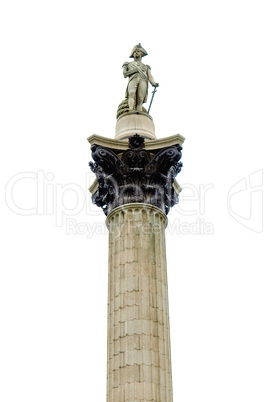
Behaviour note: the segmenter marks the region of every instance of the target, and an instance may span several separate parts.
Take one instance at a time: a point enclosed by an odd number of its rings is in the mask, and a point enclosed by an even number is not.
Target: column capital
[[[96,174],[97,182],[91,186],[92,196],[93,203],[102,208],[107,216],[113,209],[126,204],[133,203],[143,203],[152,205],[160,209],[167,215],[170,209],[178,202],[180,187],[176,185],[175,178],[182,168],[182,164],[180,161],[182,154],[181,138],[176,141],[175,139],[166,141],[162,140],[157,147],[152,147],[153,140],[147,143],[143,137],[137,134],[132,136],[128,140],[128,144],[124,144],[124,150],[114,144],[108,147],[103,145],[98,141],[91,143],[92,157],[94,161],[89,163],[91,170]]]

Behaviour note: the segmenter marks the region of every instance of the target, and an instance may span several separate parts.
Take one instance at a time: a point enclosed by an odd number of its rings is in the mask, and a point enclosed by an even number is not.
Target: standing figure
[[[142,111],[142,104],[147,101],[148,91],[148,80],[152,86],[157,87],[160,85],[155,82],[151,72],[150,66],[146,65],[141,62],[142,57],[147,55],[147,53],[140,43],[134,47],[130,56],[130,58],[134,58],[134,61],[130,62],[125,62],[123,65],[123,74],[125,78],[129,76],[129,80],[125,96],[128,100],[129,111],[132,112],[136,105],[136,110],[140,112]]]

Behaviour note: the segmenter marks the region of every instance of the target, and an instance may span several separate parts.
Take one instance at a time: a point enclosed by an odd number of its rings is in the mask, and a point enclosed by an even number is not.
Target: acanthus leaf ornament
[[[92,196],[93,203],[101,207],[106,215],[118,206],[133,202],[149,203],[160,208],[167,214],[172,206],[178,202],[178,195],[173,186],[176,175],[180,172],[182,165],[180,161],[182,148],[179,144],[172,146],[163,148],[154,153],[145,149],[144,138],[136,134],[129,138],[129,148],[122,153],[117,155],[112,149],[98,145],[94,145],[91,147],[94,163],[90,162],[89,166],[96,175],[98,183],[98,188]]]

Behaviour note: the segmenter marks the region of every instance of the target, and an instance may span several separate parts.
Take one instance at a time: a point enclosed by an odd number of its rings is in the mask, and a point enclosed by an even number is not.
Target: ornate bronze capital
[[[121,151],[93,144],[91,148],[93,161],[89,163],[90,168],[96,175],[98,183],[98,188],[92,196],[93,203],[102,208],[106,215],[118,206],[135,202],[151,204],[159,208],[167,214],[172,206],[178,203],[178,195],[173,186],[176,175],[180,172],[183,165],[180,161],[182,148],[180,144],[148,151],[143,137],[137,134],[129,138],[129,148],[121,153]]]

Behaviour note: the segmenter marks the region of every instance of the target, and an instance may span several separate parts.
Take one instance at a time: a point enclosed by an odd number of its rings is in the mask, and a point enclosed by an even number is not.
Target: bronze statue
[[[128,101],[128,105],[129,113],[135,109],[140,112],[144,111],[142,105],[147,101],[148,91],[148,80],[152,86],[156,87],[160,86],[155,81],[152,75],[150,66],[146,65],[141,62],[142,57],[146,56],[147,54],[146,50],[139,44],[134,47],[131,53],[130,58],[134,58],[134,61],[130,62],[125,62],[123,65],[123,74],[125,78],[129,76],[129,80],[125,96]]]

